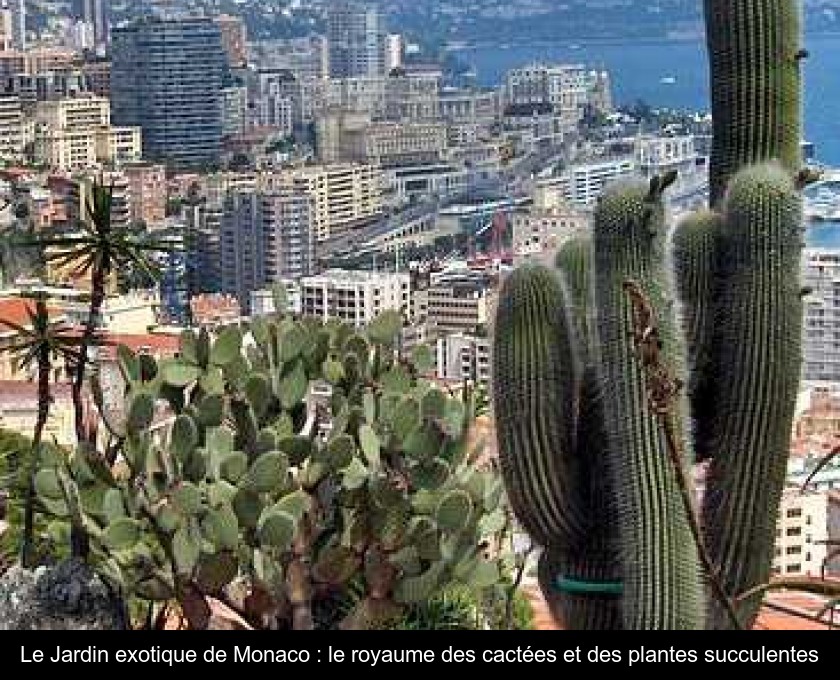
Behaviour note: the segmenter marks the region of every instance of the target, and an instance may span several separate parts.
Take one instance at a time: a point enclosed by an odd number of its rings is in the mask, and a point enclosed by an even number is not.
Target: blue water
[[[583,43],[576,49],[567,45],[546,46],[518,45],[506,48],[497,46],[459,51],[458,56],[475,68],[479,82],[487,86],[497,85],[507,70],[535,61],[576,62],[608,69],[612,75],[614,96],[616,103],[631,103],[641,98],[653,106],[706,111],[709,107],[707,58],[704,42],[663,42],[596,44]],[[840,166],[840,45],[840,36],[813,36],[804,41],[810,54],[805,71],[805,130],[808,140],[815,143],[817,159],[830,165]],[[673,84],[662,83],[662,78],[676,78]]]

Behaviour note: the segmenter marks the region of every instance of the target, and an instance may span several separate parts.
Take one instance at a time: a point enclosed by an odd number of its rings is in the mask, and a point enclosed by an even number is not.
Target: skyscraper
[[[384,75],[386,66],[386,33],[384,18],[378,8],[365,6],[361,3],[347,0],[337,0],[331,6],[328,13],[328,34],[330,61],[330,76],[338,78],[345,78]]]
[[[178,18],[145,17],[113,31],[111,90],[114,123],[118,125],[138,125],[143,128],[144,156],[178,166],[196,166],[215,161],[219,156],[222,134],[222,91],[226,65],[226,58],[218,26],[212,19],[200,17]]]
[[[25,0],[2,0],[2,9],[8,11],[10,15],[11,31],[11,43],[14,48],[21,50],[26,49],[26,5]]]
[[[314,259],[314,238],[312,219],[315,207],[312,197],[295,189],[263,192],[246,191],[232,192],[227,197],[221,222],[221,278],[223,291],[238,298],[243,309],[250,310],[251,291],[267,287],[286,278],[299,278],[311,273]]]
[[[75,20],[92,26],[95,46],[99,47],[107,45],[109,41],[110,29],[110,0],[72,0],[71,7],[71,18]]]

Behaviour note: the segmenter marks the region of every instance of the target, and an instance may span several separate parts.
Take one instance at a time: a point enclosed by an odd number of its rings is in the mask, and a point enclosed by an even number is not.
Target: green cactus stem
[[[800,269],[803,235],[802,203],[789,173],[778,164],[765,164],[743,170],[734,178],[725,201],[725,224],[721,238],[721,292],[715,315],[715,365],[722,367],[715,402],[714,433],[704,506],[704,521],[710,553],[720,568],[721,580],[733,599],[769,580],[778,509],[785,478],[789,444],[802,360],[803,303],[801,297]],[[760,595],[739,603],[739,617],[748,627],[757,615],[761,600]],[[727,628],[730,622],[713,602],[708,622],[711,628]]]
[[[566,242],[559,250],[556,257],[555,265],[561,273],[562,279],[566,286],[574,311],[574,316],[578,324],[579,336],[587,340],[587,346],[591,348],[592,342],[592,325],[591,321],[592,305],[591,271],[592,259],[592,239],[589,235],[576,237]]]
[[[688,346],[689,391],[696,457],[699,462],[708,458],[708,446],[711,440],[711,414],[717,380],[711,364],[712,356],[712,338],[714,326],[714,306],[718,249],[722,220],[718,213],[706,210],[689,215],[681,221],[674,232],[672,250],[675,276],[681,305],[682,323]]]
[[[804,54],[800,47],[801,31],[800,0],[705,0],[706,33],[710,64],[713,129],[710,176],[710,203],[715,207],[722,199],[730,178],[743,166],[777,159],[791,173],[799,172],[801,160],[801,59]]]
[[[630,183],[615,186],[606,192],[595,211],[594,248],[595,295],[602,364],[610,478],[615,490],[624,574],[624,626],[629,629],[700,629],[705,620],[698,554],[680,492],[678,474],[670,460],[665,438],[650,405],[632,333],[633,306],[624,289],[628,280],[633,280],[648,294],[653,313],[657,315],[663,359],[677,376],[684,375],[680,342],[669,312],[668,281],[664,267],[665,233],[662,194],[674,177],[654,178],[650,184]],[[676,430],[681,449],[687,456],[693,456],[683,417]],[[679,413],[688,414],[686,401]]]
[[[502,469],[512,506],[519,520],[536,542],[543,546],[554,544],[577,544],[585,534],[588,520],[584,513],[585,503],[581,497],[581,466],[574,456],[577,403],[581,371],[572,320],[566,312],[566,301],[559,279],[553,271],[538,265],[529,265],[515,271],[504,284],[497,315],[494,354],[494,384],[505,388],[495,390],[495,409]]]

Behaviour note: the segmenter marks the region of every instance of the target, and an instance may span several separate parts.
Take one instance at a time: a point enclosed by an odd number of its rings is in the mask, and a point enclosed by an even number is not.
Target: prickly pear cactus
[[[476,467],[466,439],[474,415],[472,394],[453,396],[420,377],[429,356],[420,350],[414,359],[401,359],[395,348],[402,321],[399,315],[387,313],[360,332],[345,324],[282,315],[223,330],[213,339],[205,332],[183,334],[178,358],[158,362],[120,350],[120,366],[127,384],[120,464],[113,470],[100,461],[73,455],[68,464],[52,459],[37,477],[40,498],[57,520],[75,516],[90,534],[96,568],[129,597],[158,602],[178,600],[198,628],[206,611],[204,600],[240,581],[269,600],[291,628],[314,628],[317,599],[339,597],[352,581],[362,592],[341,625],[346,628],[377,627],[456,582],[482,593],[502,587],[500,557],[494,551],[507,524],[501,483],[492,472]]]

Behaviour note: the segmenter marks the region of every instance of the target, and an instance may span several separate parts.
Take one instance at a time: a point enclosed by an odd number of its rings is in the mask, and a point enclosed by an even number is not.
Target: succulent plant
[[[224,328],[214,340],[205,332],[182,335],[179,357],[157,363],[123,349],[119,354],[127,386],[121,458],[128,470],[121,476],[75,455],[68,464],[53,459],[36,477],[39,494],[57,519],[73,514],[88,531],[96,567],[128,596],[153,601],[179,600],[194,625],[201,626],[203,607],[195,607],[196,597],[221,596],[239,582],[265,597],[278,613],[273,624],[305,629],[314,627],[313,607],[318,599],[340,593],[353,578],[364,575],[364,592],[343,623],[344,628],[372,627],[400,614],[408,604],[425,601],[455,581],[479,591],[494,587],[501,579],[500,557],[485,554],[485,548],[498,542],[505,515],[502,483],[493,472],[475,467],[466,437],[473,418],[472,394],[452,396],[421,377],[412,362],[399,357],[395,344],[403,322],[399,315],[387,313],[362,330],[340,323],[281,315],[256,319],[247,326]],[[170,414],[162,427],[160,413]]]

